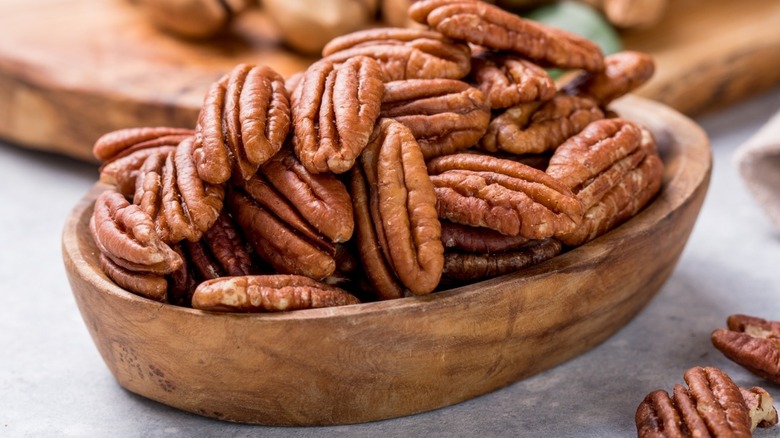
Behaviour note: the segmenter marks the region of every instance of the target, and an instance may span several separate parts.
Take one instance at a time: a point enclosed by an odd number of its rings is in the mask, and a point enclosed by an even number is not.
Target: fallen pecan
[[[470,69],[470,49],[466,44],[453,41],[439,33],[429,30],[410,28],[373,28],[352,33],[335,38],[325,46],[322,53],[324,58],[337,63],[344,62],[356,56],[366,56],[372,58],[379,62],[385,82],[407,79],[444,78],[449,79],[460,79],[466,76]]]
[[[778,412],[774,406],[772,396],[764,389],[760,387],[753,387],[749,389],[740,387],[740,391],[746,403],[751,421],[751,430],[755,430],[757,427],[764,428],[772,427],[778,423]]]
[[[582,37],[529,20],[520,17],[491,4],[475,0],[424,0],[413,3],[409,9],[409,14],[412,19],[420,23],[425,24],[451,38],[464,41],[496,50],[515,52],[533,60],[550,66],[597,71],[603,70],[603,55],[596,44]]]
[[[448,79],[413,79],[386,83],[383,97],[380,117],[392,118],[406,125],[417,140],[426,160],[441,155],[450,154],[475,145],[484,134],[490,119],[490,112],[480,91],[461,81]]]
[[[771,321],[745,315],[736,314],[728,317],[728,329],[720,328],[713,331],[711,339],[715,347],[730,359],[757,375],[773,382],[780,384],[780,321]]]
[[[184,139],[194,134],[193,130],[181,128],[163,127],[143,127],[122,129],[110,132],[100,137],[93,146],[93,155],[99,160],[106,163],[131,154],[139,150],[164,146],[175,146]]]
[[[522,236],[529,239],[543,239],[572,232],[580,223],[582,216],[582,206],[570,190],[545,173],[518,162],[477,154],[457,154],[435,158],[428,163],[428,171],[437,193],[439,217],[458,223],[478,227],[486,227],[510,236]]]
[[[244,276],[219,278],[201,283],[196,289],[192,298],[192,307],[203,310],[237,312],[270,312],[328,307],[358,304],[359,300],[352,295],[338,288],[318,282],[306,277],[291,275],[267,275],[263,276]]]
[[[506,252],[496,253],[472,253],[450,252],[445,253],[444,260],[443,276],[453,280],[464,281],[473,281],[490,278],[514,272],[526,267],[538,264],[559,254],[562,249],[561,243],[554,239],[545,239],[541,241],[537,240],[528,242],[522,246]]]
[[[379,65],[372,59],[361,55],[350,59],[339,65],[327,60],[322,60],[310,66],[305,73],[292,98],[292,114],[294,126],[293,144],[297,155],[303,164],[312,173],[330,172],[342,173],[350,169],[368,141],[379,112],[384,88]]]
[[[563,92],[567,94],[586,96],[598,101],[600,105],[605,106],[612,101],[634,90],[649,80],[654,73],[655,68],[652,57],[643,53],[631,51],[623,51],[605,57],[605,70],[600,72],[582,72],[564,85]]]
[[[443,247],[440,239],[441,229],[436,210],[436,195],[426,171],[425,164],[420,148],[409,129],[402,124],[391,119],[381,119],[372,135],[372,139],[361,157],[361,165],[369,192],[369,202],[370,222],[364,216],[356,219],[358,228],[365,226],[372,222],[377,246],[381,249],[385,261],[402,285],[416,295],[430,293],[436,288],[441,275],[443,264]],[[366,266],[366,273],[370,278],[375,274],[370,266]],[[365,207],[355,206],[359,214],[365,215]],[[358,241],[365,264],[365,242],[362,246]],[[359,231],[362,236],[371,233]]]
[[[537,153],[553,150],[567,139],[580,131],[593,121],[604,118],[604,113],[593,99],[557,93],[551,100],[544,102],[531,102],[512,107],[492,119],[487,131],[480,144],[483,149],[492,152],[500,150],[516,154]]]
[[[290,126],[290,105],[284,79],[269,67],[241,64],[211,86],[207,94],[199,116],[197,129],[200,145],[193,152],[199,176],[205,181],[214,184],[221,184],[229,179],[234,167],[244,179],[249,178],[259,167],[279,150],[288,133]]]
[[[639,406],[636,413],[637,436],[641,438],[650,437],[751,437],[751,421],[748,408],[739,388],[728,375],[715,368],[694,367],[685,372],[684,378],[688,386],[688,390],[682,385],[675,385],[672,398],[663,390],[654,391],[647,396]]]
[[[530,240],[522,236],[506,236],[494,230],[487,228],[474,227],[455,223],[444,220],[441,223],[442,232],[441,237],[445,249],[454,249],[467,252],[482,253],[495,253],[508,251],[523,246]]]
[[[472,66],[469,81],[482,91],[490,107],[496,109],[507,108],[529,102],[550,100],[556,92],[556,85],[544,69],[529,61],[514,55],[486,52],[472,58]]]

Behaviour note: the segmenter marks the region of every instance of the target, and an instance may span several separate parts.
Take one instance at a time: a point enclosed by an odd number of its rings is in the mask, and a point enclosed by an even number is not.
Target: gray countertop
[[[659,388],[670,390],[688,368],[697,365],[719,366],[743,386],[762,385],[780,400],[780,386],[765,383],[724,358],[709,342],[709,333],[733,313],[746,313],[780,321],[780,234],[773,230],[740,179],[733,161],[734,150],[780,109],[780,88],[698,120],[713,141],[714,165],[710,188],[697,224],[675,272],[650,304],[628,325],[593,350],[541,374],[461,404],[413,416],[366,424],[321,428],[276,428],[233,424],[192,415],[129,393],[117,384],[97,352],[82,321],[66,279],[60,251],[60,234],[67,214],[97,178],[97,167],[54,155],[19,148],[0,141],[0,367],[0,436],[22,437],[63,436],[67,437],[316,436],[429,436],[635,437],[634,411],[646,393]],[[756,437],[780,436],[779,428],[756,431]]]

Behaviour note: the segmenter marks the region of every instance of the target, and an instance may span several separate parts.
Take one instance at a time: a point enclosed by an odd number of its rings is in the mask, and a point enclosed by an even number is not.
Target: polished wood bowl
[[[102,273],[88,228],[93,202],[104,187],[98,184],[76,205],[64,228],[63,251],[66,270],[82,317],[105,363],[123,388],[159,402],[191,412],[230,421],[276,425],[322,425],[364,422],[413,414],[453,404],[484,394],[542,371],[589,350],[626,324],[656,293],[673,270],[689,236],[706,193],[711,167],[711,155],[707,136],[694,122],[661,104],[628,95],[613,106],[622,116],[642,123],[654,132],[666,167],[661,192],[649,206],[621,226],[591,242],[524,271],[427,296],[349,306],[271,314],[222,314],[177,307],[145,299],[117,287]]]

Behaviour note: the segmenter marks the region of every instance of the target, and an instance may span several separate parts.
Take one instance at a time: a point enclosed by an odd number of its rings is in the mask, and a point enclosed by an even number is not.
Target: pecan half
[[[138,175],[142,166],[151,155],[158,154],[165,156],[177,149],[175,145],[168,145],[166,146],[154,147],[137,150],[132,153],[112,161],[105,163],[100,169],[100,181],[107,184],[114,185],[118,191],[128,198],[132,198],[136,190]]]
[[[169,303],[176,305],[187,307],[191,307],[191,297],[198,283],[195,277],[194,273],[187,260],[187,255],[181,245],[175,245],[171,247],[184,261],[180,267],[168,275],[168,282],[167,299]]]
[[[225,276],[235,276],[250,275],[252,268],[251,258],[243,241],[239,236],[233,222],[224,212],[209,230],[203,234],[203,238],[197,242],[184,242],[190,256],[189,259],[200,275],[202,279],[207,280]]]
[[[637,432],[640,438],[651,437],[751,437],[750,427],[751,423],[748,409],[739,388],[728,375],[715,368],[694,367],[685,372],[684,378],[688,386],[688,390],[682,385],[675,385],[672,398],[663,390],[654,391],[647,396],[639,406],[636,413]]]
[[[193,151],[199,177],[211,184],[220,184],[229,180],[234,168],[245,180],[255,173],[260,165],[270,159],[281,147],[290,129],[290,102],[283,77],[269,67],[240,64],[228,74],[212,85],[207,94],[199,116],[197,129],[201,144]]]
[[[472,57],[472,67],[469,79],[485,96],[489,106],[494,109],[508,108],[523,103],[550,100],[556,92],[556,84],[544,69],[529,61],[514,55],[485,52],[476,57]]]
[[[764,389],[760,387],[753,387],[749,389],[740,387],[740,391],[746,403],[751,421],[751,430],[755,430],[757,427],[764,428],[772,427],[778,423],[778,413],[774,405],[772,396]]]
[[[486,131],[490,118],[490,112],[480,91],[461,81],[448,79],[413,79],[386,83],[383,97],[380,117],[395,119],[408,127],[419,144],[425,159],[441,155],[450,154],[475,145]]]
[[[105,163],[126,156],[139,150],[164,146],[176,146],[185,138],[194,134],[193,130],[181,128],[163,127],[143,127],[122,129],[110,132],[100,137],[93,146],[93,155],[99,160]]]
[[[454,249],[467,252],[482,253],[495,253],[508,251],[523,246],[530,240],[522,236],[507,236],[488,228],[474,227],[455,223],[444,220],[441,223],[442,231],[441,238],[445,249]]]
[[[310,66],[305,73],[292,98],[292,114],[294,126],[293,144],[297,155],[303,164],[312,173],[330,172],[342,173],[350,169],[368,141],[379,113],[384,88],[379,65],[373,59],[359,55],[339,65],[327,60],[322,60]]]
[[[491,120],[487,131],[480,144],[483,149],[492,152],[500,150],[516,154],[537,153],[553,150],[571,136],[576,134],[593,121],[604,118],[604,113],[593,99],[557,93],[551,100],[544,102],[532,102],[513,106]]]
[[[95,202],[93,215],[90,220],[90,228],[92,236],[100,252],[116,265],[128,271],[161,275],[168,274],[179,268],[183,262],[179,255],[160,239],[156,232],[153,220],[137,206],[129,203],[119,192],[108,190],[99,195]]]
[[[156,301],[166,302],[167,298],[168,283],[164,276],[157,274],[132,271],[124,268],[115,263],[105,253],[100,253],[99,258],[101,268],[105,274],[119,286],[131,292]]]
[[[369,209],[377,244],[381,250],[387,264],[398,279],[408,290],[417,295],[431,293],[438,285],[443,265],[443,246],[440,239],[441,228],[436,211],[436,195],[427,173],[422,153],[410,130],[402,124],[391,119],[382,119],[373,132],[372,139],[361,157],[361,163],[369,193]],[[358,228],[368,225],[367,217],[358,217],[356,221]],[[374,274],[370,266],[366,266],[367,275],[371,278]],[[364,246],[359,243],[361,257],[365,259]],[[364,207],[356,206],[359,214],[365,214]]]
[[[648,81],[654,73],[655,69],[653,58],[644,53],[631,51],[623,51],[605,57],[605,70],[600,72],[582,72],[564,85],[562,91],[567,94],[586,96],[598,101],[600,105],[605,106],[612,101],[634,90]]]
[[[486,227],[510,236],[520,236],[536,240],[571,233],[579,224],[583,214],[581,202],[576,199],[570,190],[545,173],[518,162],[478,154],[456,154],[433,159],[428,164],[428,170],[437,194],[439,216],[457,223],[478,227]]]
[[[218,278],[201,283],[196,289],[192,298],[192,307],[203,310],[237,312],[270,312],[349,305],[360,303],[357,298],[341,289],[318,282],[306,277],[291,275],[266,275],[264,276],[245,276]]]
[[[420,23],[425,24],[451,38],[498,50],[515,52],[535,61],[556,67],[599,71],[603,69],[603,55],[596,44],[582,37],[529,20],[520,17],[491,4],[474,0],[424,0],[413,3],[409,9],[409,14],[412,19]]]
[[[780,321],[770,321],[750,316],[737,314],[728,317],[728,329],[720,328],[713,331],[711,339],[715,347],[730,359],[757,375],[773,382],[780,384]]]
[[[561,243],[554,239],[546,239],[539,241],[531,241],[520,247],[501,253],[472,253],[450,252],[445,253],[444,260],[443,276],[449,279],[468,282],[495,277],[517,271],[523,268],[537,264],[549,259],[561,253],[562,247]]]
[[[460,79],[466,76],[470,69],[470,50],[468,45],[450,40],[440,33],[429,30],[409,28],[376,28],[359,31],[335,38],[323,48],[323,58],[340,64],[355,56],[365,56],[373,58],[379,63],[386,82],[407,79],[443,78],[452,79]]]

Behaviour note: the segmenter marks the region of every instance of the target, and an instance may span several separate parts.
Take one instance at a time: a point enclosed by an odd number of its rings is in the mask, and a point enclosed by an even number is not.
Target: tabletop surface
[[[714,162],[711,184],[701,213],[676,270],[650,304],[625,327],[593,350],[550,370],[478,398],[457,405],[409,417],[364,424],[318,428],[280,428],[231,424],[179,411],[125,391],[116,383],[94,346],[80,316],[64,272],[59,238],[68,212],[97,179],[97,166],[51,154],[23,149],[0,141],[0,352],[0,437],[56,437],[361,436],[428,436],[635,437],[634,413],[643,396],[656,389],[671,390],[690,366],[714,366],[725,370],[741,386],[761,385],[780,400],[780,387],[760,380],[722,356],[709,342],[711,330],[725,325],[727,315],[740,312],[780,321],[780,234],[773,229],[739,177],[733,158],[735,150],[780,108],[780,87],[770,92],[697,120],[711,138]],[[756,431],[755,437],[780,436],[780,429]]]

